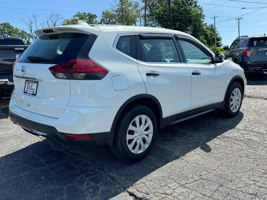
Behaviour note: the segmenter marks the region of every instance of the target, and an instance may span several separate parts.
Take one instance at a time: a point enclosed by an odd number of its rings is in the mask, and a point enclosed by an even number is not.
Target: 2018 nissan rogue
[[[11,120],[18,124],[28,132],[46,137],[65,141],[74,140],[90,141],[108,144],[120,159],[127,162],[134,162],[144,158],[153,146],[158,130],[166,125],[206,113],[215,109],[220,109],[227,116],[236,116],[241,106],[246,82],[243,71],[238,65],[230,61],[224,61],[222,56],[217,56],[195,38],[187,34],[178,31],[159,28],[120,26],[88,25],[82,24],[37,30],[36,33],[39,37],[22,55],[14,66],[14,80],[15,86],[9,106]]]

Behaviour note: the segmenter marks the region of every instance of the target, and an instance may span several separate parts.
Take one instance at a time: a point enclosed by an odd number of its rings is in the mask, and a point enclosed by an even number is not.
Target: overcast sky
[[[236,18],[244,18],[240,20],[241,35],[262,35],[267,32],[267,0],[199,0],[198,2],[203,8],[205,16],[205,22],[209,24],[214,22],[213,16],[216,16],[216,26],[220,35],[223,39],[223,45],[230,45],[233,40],[238,36],[238,27]],[[37,15],[38,22],[39,24],[44,23],[51,13],[58,13],[64,19],[70,18],[79,11],[84,12],[92,12],[100,17],[103,10],[112,8],[112,4],[115,5],[115,0],[77,0],[73,1],[61,0],[47,0],[43,1],[35,0],[0,0],[0,23],[8,22],[15,27],[26,30],[26,26],[24,20],[33,15]]]

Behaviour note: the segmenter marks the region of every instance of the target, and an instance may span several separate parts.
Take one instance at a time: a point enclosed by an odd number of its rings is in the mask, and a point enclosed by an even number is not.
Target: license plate
[[[37,93],[38,83],[39,82],[33,81],[26,80],[25,82],[24,93],[31,94],[29,95],[34,95],[34,97]]]

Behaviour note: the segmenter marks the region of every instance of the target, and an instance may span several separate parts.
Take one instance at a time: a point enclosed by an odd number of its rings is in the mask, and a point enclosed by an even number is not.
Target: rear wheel
[[[117,132],[114,143],[113,151],[118,158],[126,162],[135,162],[140,160],[144,158],[148,154],[152,147],[154,143],[157,132],[157,123],[156,118],[153,112],[149,108],[139,105],[141,106],[136,106],[129,110],[124,116],[120,122],[118,126]]]
[[[237,82],[234,82],[229,89],[226,94],[225,102],[224,103],[223,114],[228,117],[233,117],[237,115],[241,107],[243,98],[243,89],[241,85]]]

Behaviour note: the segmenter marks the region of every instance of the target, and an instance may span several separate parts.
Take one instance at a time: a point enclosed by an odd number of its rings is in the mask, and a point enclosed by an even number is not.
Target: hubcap
[[[242,97],[241,92],[239,88],[235,88],[232,92],[230,99],[230,108],[232,112],[237,112],[240,107],[241,103],[241,101]]]
[[[151,120],[148,116],[144,115],[139,115],[133,119],[128,128],[126,138],[127,146],[130,151],[135,154],[139,154],[144,152],[149,146],[151,142],[153,135],[153,124]]]

